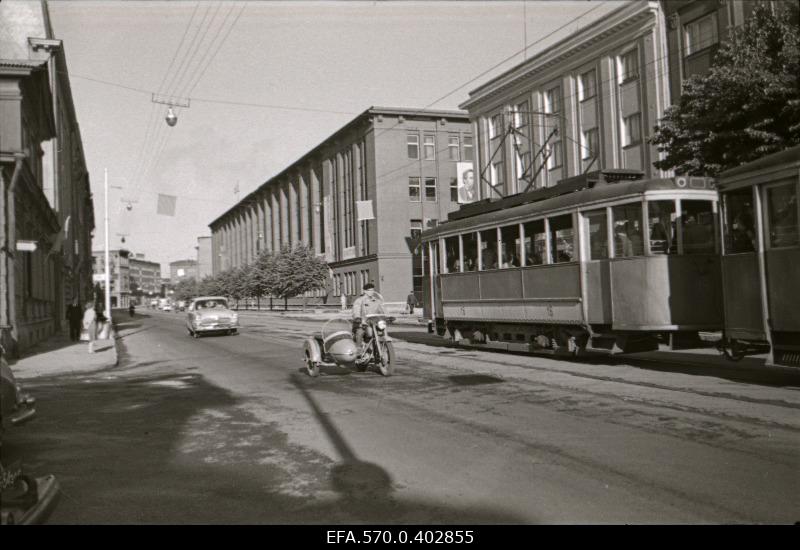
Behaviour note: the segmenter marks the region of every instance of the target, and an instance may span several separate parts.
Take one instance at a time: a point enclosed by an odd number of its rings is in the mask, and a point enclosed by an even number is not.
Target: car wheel
[[[199,332],[195,331],[194,330],[192,334],[195,339],[199,339],[200,335]]]

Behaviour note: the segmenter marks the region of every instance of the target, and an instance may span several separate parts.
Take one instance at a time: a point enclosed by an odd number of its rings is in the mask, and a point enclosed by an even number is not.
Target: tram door
[[[747,340],[766,340],[761,299],[761,290],[758,257],[758,239],[759,231],[753,185],[725,192],[721,195],[724,212],[723,226],[724,238],[724,250],[722,260],[724,306],[725,312],[725,328],[728,337]]]

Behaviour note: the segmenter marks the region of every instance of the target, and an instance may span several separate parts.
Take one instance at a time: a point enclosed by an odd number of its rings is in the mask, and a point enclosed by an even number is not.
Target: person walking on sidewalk
[[[94,345],[96,337],[97,323],[97,314],[95,310],[94,303],[88,301],[82,319],[83,328],[88,332],[89,343],[88,350],[89,354],[94,353]]]
[[[67,306],[66,315],[69,325],[70,341],[76,342],[80,340],[80,336],[82,315],[77,299]]]
[[[414,309],[417,304],[416,296],[412,290],[409,294],[407,298],[407,305],[408,313],[413,316],[414,310]]]

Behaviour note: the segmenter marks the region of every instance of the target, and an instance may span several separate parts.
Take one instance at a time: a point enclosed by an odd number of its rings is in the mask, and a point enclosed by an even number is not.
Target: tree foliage
[[[328,277],[329,269],[325,261],[316,257],[313,251],[306,247],[300,246],[295,248],[285,247],[277,254],[262,252],[253,264],[227,270],[194,284],[192,296],[203,295],[215,295],[229,297],[238,303],[242,299],[270,296],[287,299],[301,295],[306,292],[325,288]],[[177,297],[178,286],[175,291]]]
[[[176,300],[187,301],[199,295],[199,289],[197,281],[193,278],[187,278],[179,281],[175,286],[173,290],[173,298]]]
[[[667,156],[653,164],[660,169],[673,169],[683,174],[715,176],[722,171],[800,143],[800,87],[797,82],[800,68],[798,17],[797,9],[789,3],[780,5],[774,13],[766,3],[757,5],[751,15],[743,25],[732,30],[729,39],[722,44],[707,75],[690,77],[683,85],[679,102],[667,109],[651,140]]]

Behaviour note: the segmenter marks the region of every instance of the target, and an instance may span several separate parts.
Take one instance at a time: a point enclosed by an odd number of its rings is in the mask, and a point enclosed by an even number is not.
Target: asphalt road
[[[307,377],[302,364],[302,337],[319,327],[304,321],[244,314],[241,335],[191,339],[185,331],[182,314],[148,312],[120,325],[120,366],[96,373],[27,380],[26,388],[38,398],[39,418],[5,438],[2,461],[22,460],[28,473],[57,475],[64,494],[49,523],[253,523],[257,524],[316,523],[793,523],[800,518],[800,394],[797,387],[753,384],[698,374],[648,369],[616,362],[583,363],[396,342],[399,358],[394,377],[326,368],[318,379]],[[413,328],[396,326],[394,335],[414,340]]]

